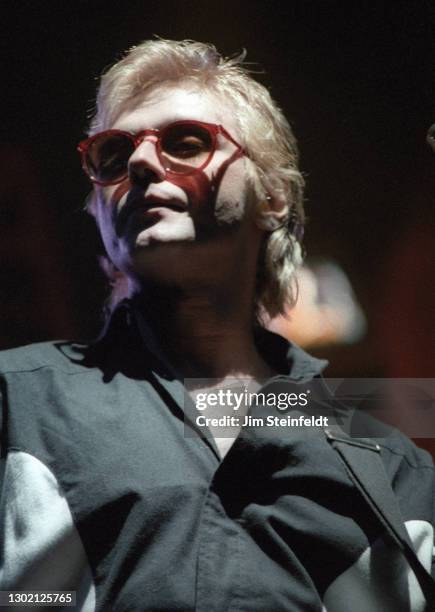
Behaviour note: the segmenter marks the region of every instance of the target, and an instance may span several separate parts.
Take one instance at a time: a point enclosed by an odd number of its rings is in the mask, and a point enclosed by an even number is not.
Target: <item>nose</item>
[[[137,147],[130,157],[128,163],[128,172],[129,178],[132,183],[139,184],[145,182],[160,182],[164,180],[166,176],[166,171],[162,165],[157,153],[157,142],[155,137],[147,136],[142,141]]]

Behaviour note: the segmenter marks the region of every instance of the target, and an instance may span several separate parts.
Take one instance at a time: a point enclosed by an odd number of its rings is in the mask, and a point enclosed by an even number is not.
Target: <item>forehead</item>
[[[124,103],[121,111],[115,118],[109,128],[121,129],[134,132],[149,128],[160,128],[174,121],[192,119],[221,125],[234,132],[238,132],[235,114],[228,103],[225,103],[212,93],[189,84],[179,84],[172,86],[162,86],[137,95]]]

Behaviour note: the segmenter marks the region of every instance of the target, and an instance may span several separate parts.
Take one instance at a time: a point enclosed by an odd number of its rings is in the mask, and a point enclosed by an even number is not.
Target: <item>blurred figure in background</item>
[[[366,330],[366,320],[362,310],[358,303],[349,280],[338,264],[332,261],[326,260],[312,264],[306,262],[297,272],[298,286],[298,299],[294,307],[289,309],[285,316],[281,316],[271,321],[269,328],[305,348],[316,348],[338,344],[350,344],[358,341],[363,337]]]

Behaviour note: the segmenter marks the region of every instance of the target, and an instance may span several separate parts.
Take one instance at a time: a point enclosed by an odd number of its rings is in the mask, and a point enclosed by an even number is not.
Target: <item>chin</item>
[[[132,236],[130,242],[134,242],[135,248],[139,248],[175,242],[191,242],[195,240],[195,229],[191,218],[186,218],[174,223],[173,219],[163,220],[150,226],[136,232],[136,236]]]
[[[163,230],[155,230],[153,227],[152,230],[146,230],[138,234],[134,242],[134,250],[142,250],[148,248],[155,248],[160,245],[163,247],[167,245],[174,244],[181,245],[185,243],[187,244],[191,243],[195,240],[195,236],[189,233]]]
[[[165,233],[164,235],[147,232],[143,232],[137,236],[134,245],[128,249],[129,252],[127,265],[131,269],[137,272],[138,270],[145,271],[148,269],[158,269],[159,275],[164,275],[167,267],[178,263],[186,257],[194,242],[191,236],[187,236],[174,233]]]

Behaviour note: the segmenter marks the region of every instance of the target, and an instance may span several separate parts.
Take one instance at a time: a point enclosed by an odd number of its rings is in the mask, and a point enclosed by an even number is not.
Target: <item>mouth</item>
[[[186,208],[180,204],[170,202],[150,201],[141,206],[135,208],[149,210],[159,208],[167,208],[174,211],[181,212],[186,210]]]
[[[171,200],[156,196],[150,196],[144,197],[138,197],[133,200],[129,203],[127,200],[125,208],[127,214],[136,210],[145,210],[143,211],[159,208],[167,208],[179,212],[186,211],[186,206],[181,203],[177,201]]]

